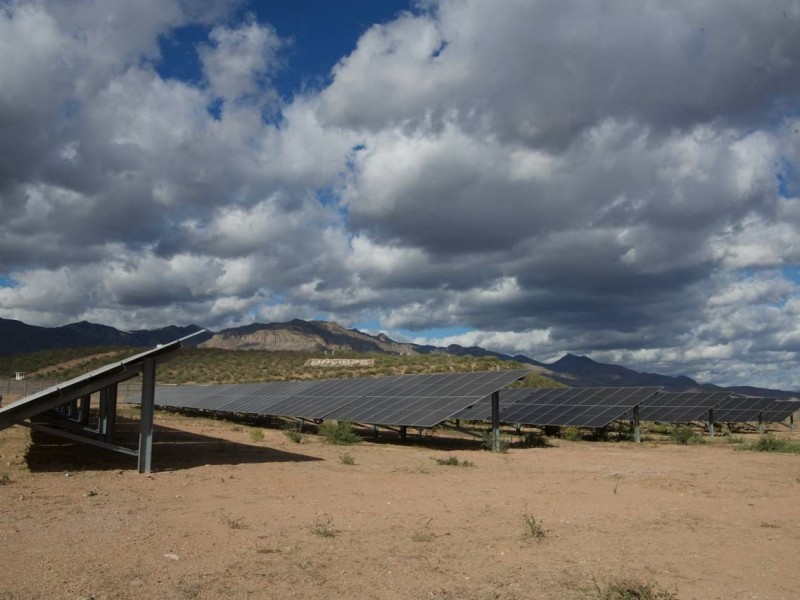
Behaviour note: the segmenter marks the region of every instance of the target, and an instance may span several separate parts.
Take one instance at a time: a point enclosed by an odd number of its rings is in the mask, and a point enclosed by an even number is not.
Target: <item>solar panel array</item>
[[[630,387],[626,388],[540,388],[532,389],[515,403],[501,411],[500,417],[502,422],[544,426],[551,425],[555,426],[604,427],[616,420],[628,419],[628,415],[634,406],[640,405],[662,388],[659,387]]]
[[[723,401],[713,409],[713,418],[715,422],[726,423],[741,423],[757,421],[761,412],[771,406],[777,400],[774,398],[750,397],[731,396]]]
[[[156,386],[156,404],[163,407],[204,409],[225,412],[311,419],[331,419],[381,425],[432,427],[450,418],[456,413],[528,374],[527,369],[485,372],[436,374],[289,382],[281,382],[200,386]]]
[[[762,422],[770,422],[779,423],[784,421],[794,414],[796,411],[800,410],[800,402],[788,401],[777,401],[777,400],[770,405],[761,412]]]
[[[640,420],[665,423],[688,423],[694,421],[707,421],[709,417],[709,410],[718,405],[731,395],[731,392],[722,391],[718,392],[661,392],[651,397],[639,408]]]
[[[356,401],[345,406],[327,416],[333,419],[375,424],[386,423],[411,426],[431,427],[452,417],[467,406],[477,402],[520,378],[520,375],[509,377],[506,371],[481,372],[477,377],[470,373],[458,374],[445,378],[435,375],[419,375],[407,377],[402,381],[387,381],[369,391]]]

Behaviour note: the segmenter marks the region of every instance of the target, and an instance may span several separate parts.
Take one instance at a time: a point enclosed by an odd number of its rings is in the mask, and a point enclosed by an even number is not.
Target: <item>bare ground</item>
[[[667,443],[559,442],[554,449],[513,449],[504,455],[480,451],[474,443],[432,441],[408,445],[368,442],[349,447],[328,446],[316,435],[297,445],[276,429],[265,429],[263,441],[252,442],[247,425],[158,413],[153,475],[137,475],[131,458],[60,441],[16,427],[0,433],[0,600],[36,599],[397,598],[441,599],[594,598],[611,579],[630,578],[689,599],[791,599],[800,597],[797,579],[800,555],[800,455],[741,452],[721,440],[691,447]],[[541,540],[527,536],[526,514],[545,527]],[[474,466],[441,466],[434,460],[453,456]],[[354,457],[354,466],[341,462],[344,452]]]

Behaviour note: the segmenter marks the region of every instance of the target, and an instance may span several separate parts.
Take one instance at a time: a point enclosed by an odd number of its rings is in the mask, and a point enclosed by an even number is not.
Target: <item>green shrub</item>
[[[300,425],[296,423],[286,423],[283,428],[283,432],[286,437],[291,441],[295,443],[302,443],[306,440],[306,436],[302,433],[300,429]]]
[[[262,441],[264,438],[264,434],[262,429],[258,428],[252,428],[249,430],[249,434],[251,441],[256,442]]]
[[[702,438],[696,434],[691,427],[684,425],[679,425],[674,428],[672,435],[673,439],[677,444],[684,445],[693,444],[701,442]]]
[[[319,426],[319,433],[324,437],[326,442],[337,445],[350,445],[358,443],[362,440],[354,430],[351,423],[343,421],[338,422],[326,421]]]
[[[355,460],[353,456],[348,453],[344,453],[339,456],[339,458],[341,463],[345,465],[355,465]]]
[[[582,433],[580,428],[575,426],[567,426],[562,428],[560,434],[563,439],[570,441],[581,441],[583,438]]]
[[[770,433],[760,435],[758,440],[747,445],[746,448],[753,451],[768,452],[795,453],[800,453],[800,443],[791,440],[785,436],[776,436]]]
[[[660,588],[657,584],[633,579],[619,579],[608,583],[604,588],[597,588],[597,596],[598,600],[677,600],[677,594]]]
[[[523,446],[531,448],[546,448],[552,446],[547,436],[539,432],[527,432],[522,441]]]

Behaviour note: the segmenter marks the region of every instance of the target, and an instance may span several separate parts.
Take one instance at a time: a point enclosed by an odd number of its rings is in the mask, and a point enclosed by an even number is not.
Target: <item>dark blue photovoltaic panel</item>
[[[731,392],[724,391],[714,392],[701,392],[660,392],[650,397],[639,409],[640,421],[648,421],[666,423],[689,423],[695,421],[709,421],[709,410],[718,405],[731,395]]]
[[[767,422],[780,423],[788,419],[795,412],[800,410],[800,402],[790,401],[780,401],[776,400],[770,405],[765,408],[761,413],[762,422]]]
[[[616,420],[627,419],[633,407],[641,404],[662,388],[656,387],[631,387],[629,388],[539,388],[501,411],[500,418],[502,422],[544,426],[552,425],[558,426],[603,427]]]
[[[771,405],[776,399],[774,398],[750,397],[732,396],[726,399],[713,409],[713,419],[715,422],[728,423],[732,423],[758,421],[760,413]]]
[[[458,412],[451,418],[456,419],[478,421],[491,421],[491,395],[482,399],[477,403]],[[499,391],[499,398],[501,411],[508,406],[531,394],[537,388],[515,388],[511,389],[503,389]]]
[[[394,381],[387,381],[372,389],[352,403],[328,415],[328,419],[383,425],[423,427],[432,427],[450,418],[466,407],[477,402],[528,374],[529,370],[511,370],[486,372],[439,374],[406,376]]]
[[[267,383],[196,386],[156,386],[156,404],[163,407],[188,408],[225,412],[311,419],[333,419],[383,425],[401,425],[431,427],[451,417],[454,413],[528,374],[529,370],[514,370],[470,373],[454,373]]]

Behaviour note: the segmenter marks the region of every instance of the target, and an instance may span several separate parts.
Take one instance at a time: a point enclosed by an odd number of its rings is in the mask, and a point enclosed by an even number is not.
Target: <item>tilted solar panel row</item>
[[[214,411],[312,419],[345,420],[367,424],[424,427],[432,427],[450,418],[456,413],[528,374],[528,369],[484,372],[434,374],[290,382],[202,386],[157,386],[156,404],[163,407],[204,409]]]

